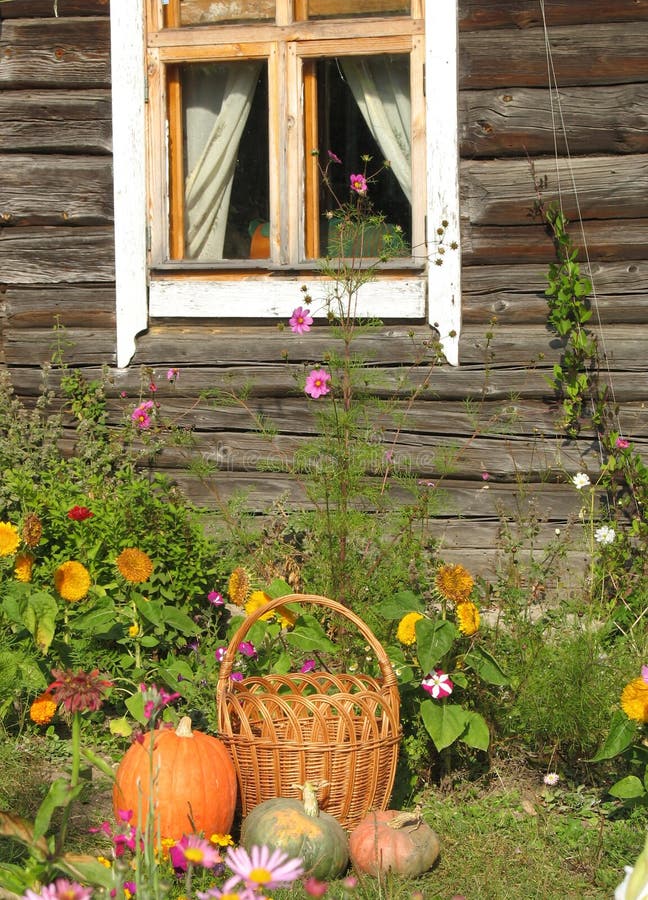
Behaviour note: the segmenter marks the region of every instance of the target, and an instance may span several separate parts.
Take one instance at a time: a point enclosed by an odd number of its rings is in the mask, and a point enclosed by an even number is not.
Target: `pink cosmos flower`
[[[434,673],[431,673],[424,678],[420,686],[435,699],[441,699],[449,696],[452,694],[454,686],[450,678],[447,674],[443,673],[441,669],[436,669]]]
[[[305,387],[305,393],[315,399],[325,395],[330,392],[329,382],[331,381],[331,376],[326,370],[322,369],[312,370],[307,377]]]
[[[209,869],[221,863],[221,856],[219,851],[206,840],[197,835],[193,834],[189,836],[185,835],[169,849],[169,854],[173,867],[177,869],[186,870],[188,865],[199,866]]]
[[[150,400],[146,400],[134,409],[131,415],[131,419],[140,430],[146,430],[151,426],[150,412],[154,406],[154,402]]]
[[[343,162],[341,160],[333,151],[329,150],[327,152],[328,157],[331,161],[335,163],[340,164]]]
[[[627,449],[629,446],[629,441],[620,437],[619,436],[616,440],[615,445],[617,449]]]
[[[231,870],[246,886],[263,892],[284,886],[294,881],[302,875],[304,870],[301,859],[291,859],[286,852],[277,848],[272,851],[266,846],[253,846],[249,852],[244,848],[240,846],[236,848],[228,847],[225,860],[226,864]]]
[[[366,179],[363,174],[350,174],[350,188],[359,195],[364,196],[367,192],[368,187]]]
[[[242,641],[238,646],[238,651],[245,657],[255,659],[259,656],[252,642],[246,641]]]
[[[174,367],[169,369],[166,374],[166,377],[169,382],[174,382],[179,376],[179,369]]]
[[[316,661],[313,659],[307,659],[303,664],[300,669],[300,673],[307,673],[313,671],[316,667]]]
[[[52,883],[43,887],[39,893],[28,889],[25,894],[26,900],[90,900],[92,893],[92,888],[88,887],[84,887],[77,883],[63,878],[58,878]]]
[[[301,334],[309,331],[311,326],[314,322],[309,309],[305,309],[300,306],[295,308],[289,320],[289,324],[293,333]]]

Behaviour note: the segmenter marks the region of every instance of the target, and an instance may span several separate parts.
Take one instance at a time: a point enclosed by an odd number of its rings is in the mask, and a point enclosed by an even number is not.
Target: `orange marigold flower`
[[[52,694],[47,691],[39,695],[32,703],[30,707],[29,714],[32,721],[39,725],[46,725],[50,723],[54,716],[57,708],[57,703]]]
[[[17,554],[14,564],[14,575],[17,580],[24,583],[31,583],[34,558],[30,553],[22,552]]]
[[[62,598],[70,602],[79,601],[85,597],[90,587],[91,583],[90,575],[88,571],[82,564],[73,560],[65,562],[58,567],[54,574],[54,582],[56,590]]]
[[[461,564],[445,564],[438,569],[435,580],[436,586],[439,591],[444,597],[457,603],[466,602],[469,598],[474,585],[474,580],[468,571]]]
[[[128,581],[132,583],[142,583],[147,581],[151,576],[153,569],[153,564],[150,558],[145,552],[135,548],[127,548],[120,553],[116,560],[117,567],[121,575]]]
[[[12,524],[8,522],[0,522],[0,557],[8,556],[14,553],[20,544],[20,537],[17,528]]]
[[[623,690],[621,696],[621,705],[628,718],[641,723],[648,723],[648,683],[642,676],[628,683]]]
[[[22,538],[24,542],[28,547],[32,548],[38,545],[42,536],[42,524],[37,514],[33,513],[29,513],[24,520],[22,530]]]
[[[244,567],[236,567],[231,574],[228,583],[228,594],[231,601],[238,606],[243,606],[250,593],[251,585],[250,578]]]
[[[474,603],[469,601],[457,604],[455,611],[460,632],[467,636],[471,636],[476,633],[479,628],[480,622],[480,616],[478,608]]]

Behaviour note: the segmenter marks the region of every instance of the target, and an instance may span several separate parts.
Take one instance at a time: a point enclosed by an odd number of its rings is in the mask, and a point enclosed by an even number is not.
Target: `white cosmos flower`
[[[603,525],[594,531],[594,535],[595,541],[600,544],[609,545],[614,542],[616,535],[614,528],[607,525]]]
[[[578,473],[573,477],[572,481],[575,487],[579,490],[586,487],[590,485],[590,479],[588,475],[584,473]]]

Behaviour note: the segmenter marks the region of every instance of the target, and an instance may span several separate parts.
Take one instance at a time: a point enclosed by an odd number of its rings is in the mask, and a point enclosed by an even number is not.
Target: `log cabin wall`
[[[589,435],[567,442],[556,428],[557,408],[546,378],[561,355],[561,343],[546,329],[545,275],[554,255],[550,239],[530,213],[536,195],[532,175],[545,181],[544,200],[557,198],[559,181],[565,212],[574,221],[581,215],[587,252],[575,228],[582,260],[588,258],[596,293],[595,330],[599,333],[624,435],[643,447],[648,437],[646,346],[648,267],[648,0],[544,0],[544,22],[540,0],[461,0],[459,30],[463,315],[459,368],[442,365],[413,372],[414,381],[426,384],[409,410],[396,452],[396,462],[444,489],[432,527],[446,555],[488,575],[499,562],[503,520],[537,525],[533,536],[522,527],[519,544],[542,548],[578,511],[578,498],[566,478],[578,470],[596,471],[597,448]],[[39,391],[41,367],[51,358],[56,323],[65,327],[66,363],[95,377],[105,365],[111,373],[110,408],[116,424],[140,390],[142,367],[154,372],[164,413],[193,428],[198,452],[217,465],[210,489],[188,476],[178,451],[165,451],[158,465],[175,477],[193,500],[215,509],[215,498],[246,490],[248,507],[263,516],[280,497],[298,506],[305,501],[300,487],[286,474],[259,471],[261,460],[286,458],[314,430],[311,404],[295,380],[328,347],[327,331],[318,328],[302,339],[265,322],[255,327],[209,321],[151,321],[129,369],[116,369],[112,210],[109,27],[108,0],[58,0],[55,17],[53,0],[6,0],[0,3],[0,363],[10,370],[17,395],[32,399]],[[382,371],[381,390],[396,389],[412,358],[410,331],[427,339],[427,328],[390,325],[362,340],[374,366]],[[198,400],[204,388],[229,388],[251,383],[252,409],[271,418],[279,433],[270,445],[258,435],[242,409]],[[181,376],[172,388],[163,376],[169,366],[179,367]],[[549,91],[547,58],[551,59],[558,91]]]

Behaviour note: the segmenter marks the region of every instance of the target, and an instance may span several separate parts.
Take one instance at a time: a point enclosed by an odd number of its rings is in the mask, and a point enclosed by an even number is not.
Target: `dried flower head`
[[[480,622],[480,616],[478,608],[474,603],[469,601],[457,604],[455,612],[459,629],[461,633],[467,636],[471,636],[476,633],[479,628]]]
[[[54,574],[54,584],[57,591],[62,598],[70,602],[75,602],[84,598],[87,594],[90,587],[91,581],[89,573],[85,567],[77,561],[71,560],[65,562],[58,567]]]
[[[24,583],[31,583],[34,558],[31,553],[25,552],[21,552],[16,555],[14,563],[14,575],[17,580]]]
[[[8,522],[0,522],[0,557],[8,556],[14,553],[18,547],[20,542],[20,537],[17,528],[12,524]]]
[[[238,606],[244,605],[250,593],[251,585],[250,578],[244,567],[236,567],[231,574],[228,583],[228,594],[231,601]]]
[[[403,644],[409,646],[416,642],[416,632],[415,627],[417,622],[425,617],[419,612],[409,612],[400,621],[397,628],[397,639]]]
[[[22,533],[23,542],[30,548],[37,546],[41,539],[42,535],[42,524],[37,514],[33,513],[28,513],[23,522]]]
[[[466,602],[469,598],[474,585],[474,580],[468,571],[461,564],[444,564],[438,570],[435,579],[435,583],[438,590],[442,596],[457,603]]]
[[[47,690],[53,697],[57,704],[62,704],[67,712],[72,713],[86,711],[96,711],[102,706],[105,690],[112,686],[112,682],[101,677],[97,668],[90,672],[52,669],[52,674],[55,679],[49,686]]]
[[[120,573],[128,582],[135,583],[142,583],[147,581],[151,576],[153,569],[153,564],[150,558],[145,552],[135,548],[125,548],[118,556],[116,560],[116,564]]]
[[[32,721],[39,725],[46,725],[50,723],[56,713],[57,703],[52,694],[48,691],[40,694],[32,703],[30,707],[29,714]]]

